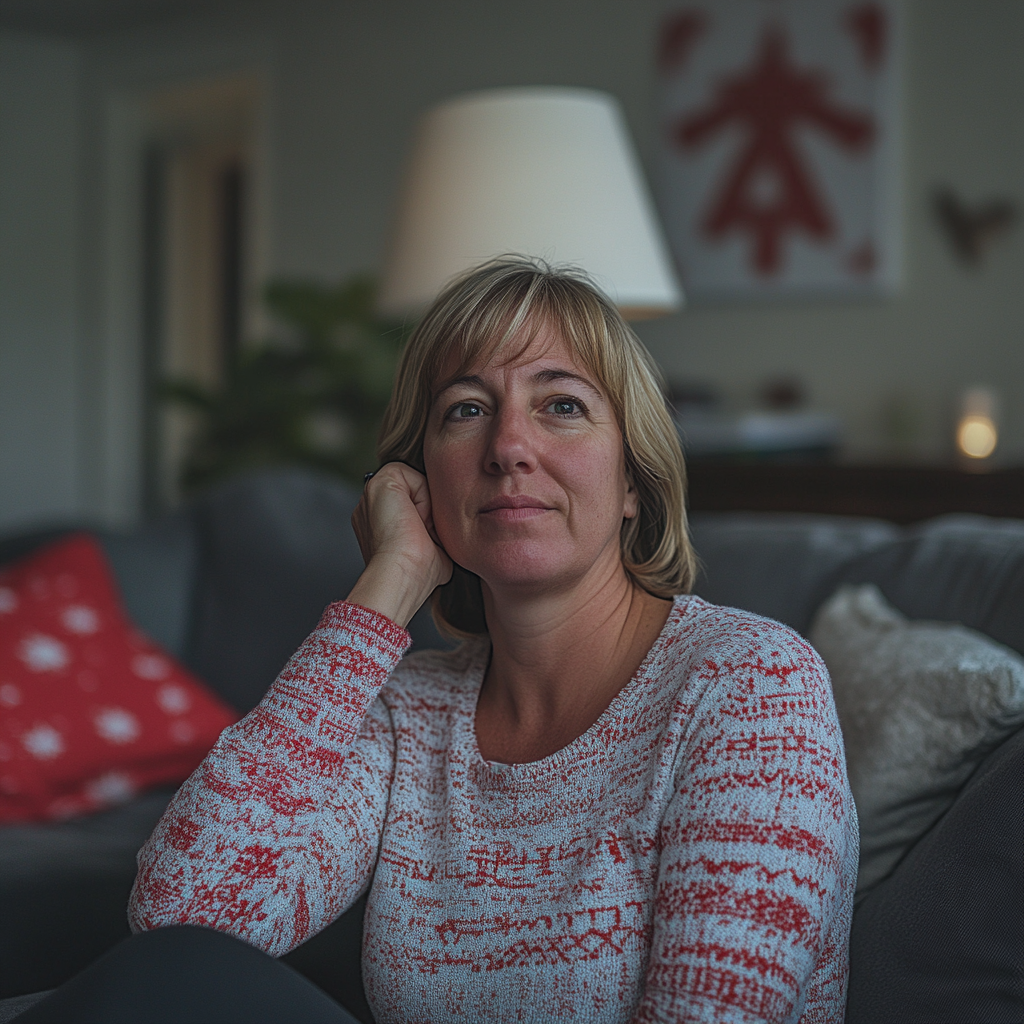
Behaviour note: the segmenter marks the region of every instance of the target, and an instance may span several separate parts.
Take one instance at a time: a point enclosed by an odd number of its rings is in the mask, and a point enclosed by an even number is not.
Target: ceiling
[[[230,0],[0,0],[0,28],[13,29],[63,35],[81,35],[99,31],[133,26],[161,20],[175,15],[225,7]]]

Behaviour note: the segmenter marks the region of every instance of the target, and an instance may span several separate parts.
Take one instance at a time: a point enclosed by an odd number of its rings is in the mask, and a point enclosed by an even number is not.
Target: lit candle
[[[963,394],[960,405],[960,414],[956,434],[956,441],[959,452],[966,457],[973,459],[985,459],[992,455],[998,442],[998,433],[995,416],[996,410],[996,396],[990,389],[979,387],[972,387]]]

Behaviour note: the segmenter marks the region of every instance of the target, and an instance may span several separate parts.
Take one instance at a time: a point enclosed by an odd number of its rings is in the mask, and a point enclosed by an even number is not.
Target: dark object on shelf
[[[966,264],[978,265],[992,241],[1005,232],[1017,219],[1017,209],[1010,200],[995,200],[971,206],[964,202],[949,188],[936,191],[933,201],[935,212],[957,256]]]
[[[667,397],[671,409],[676,416],[692,414],[713,414],[718,412],[722,405],[722,396],[714,386],[701,381],[684,381],[675,381],[670,384]]]
[[[801,381],[796,376],[772,377],[764,383],[760,390],[760,396],[763,407],[770,410],[782,411],[798,409],[806,404],[806,396],[804,387]]]
[[[692,460],[688,465],[689,505],[693,511],[758,511],[801,512],[876,517],[899,523],[911,523],[947,513],[972,513],[992,516],[1024,518],[1024,468],[972,472],[944,467],[848,465],[823,463],[739,462]]]

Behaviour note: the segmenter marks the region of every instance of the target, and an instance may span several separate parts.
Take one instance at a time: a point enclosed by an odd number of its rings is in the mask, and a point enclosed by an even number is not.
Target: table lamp
[[[617,100],[599,91],[564,88],[520,88],[487,91],[454,98],[429,111],[422,119],[409,161],[379,299],[381,313],[403,317],[420,313],[452,277],[492,257],[513,253],[539,258],[556,265],[571,265],[585,271],[629,319],[640,319],[678,310],[684,300]]]

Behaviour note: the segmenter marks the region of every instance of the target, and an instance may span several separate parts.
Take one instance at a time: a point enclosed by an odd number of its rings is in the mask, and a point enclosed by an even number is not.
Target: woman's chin
[[[582,584],[588,575],[597,569],[595,565],[583,566],[570,561],[547,557],[490,558],[473,571],[479,576],[486,590],[490,590],[494,595],[505,593],[522,598],[550,597],[560,592],[572,591]]]
[[[568,566],[559,565],[559,560],[549,556],[495,551],[489,557],[473,560],[473,564],[460,563],[478,576],[486,587],[496,592],[508,589],[546,591],[561,584],[565,577],[575,575]]]

